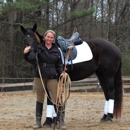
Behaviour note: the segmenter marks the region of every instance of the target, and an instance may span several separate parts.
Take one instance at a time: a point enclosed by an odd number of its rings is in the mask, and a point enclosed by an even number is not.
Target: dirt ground
[[[125,93],[123,97],[123,107],[122,118],[120,119],[113,119],[113,123],[100,123],[100,118],[101,118],[103,114],[104,102],[104,96],[102,92],[76,92],[72,92],[67,102],[66,113],[65,121],[68,130],[130,130],[130,93]],[[3,93],[5,94],[0,94],[0,130],[33,130],[32,126],[35,122],[35,107],[36,97],[35,93],[14,94],[7,94]],[[44,112],[42,122],[44,122],[45,118],[46,101],[45,100],[44,108]],[[38,130],[42,130],[45,128],[41,128]],[[53,130],[53,128],[49,129]]]

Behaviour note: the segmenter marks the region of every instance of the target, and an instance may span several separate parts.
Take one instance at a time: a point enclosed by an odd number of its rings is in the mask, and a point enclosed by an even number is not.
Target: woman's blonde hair
[[[55,44],[55,39],[56,33],[52,30],[47,30],[44,34],[44,38],[48,33],[52,33],[54,36],[54,42]]]

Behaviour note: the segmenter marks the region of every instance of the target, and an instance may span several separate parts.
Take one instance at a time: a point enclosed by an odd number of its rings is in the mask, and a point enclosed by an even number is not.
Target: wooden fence
[[[30,92],[34,91],[34,89],[33,78],[28,79],[26,78],[0,78],[1,81],[0,86],[0,91],[1,93],[5,92],[23,92],[23,90],[19,89],[22,87],[22,88],[26,88],[29,87],[29,89],[24,90],[24,93],[26,90],[26,92]],[[90,77],[83,80],[75,81],[72,82],[71,86],[70,91],[83,91],[87,92],[92,91],[102,91],[102,89],[101,88],[98,80],[97,77]],[[123,88],[125,89],[129,89],[130,92],[130,77],[128,76],[124,76],[122,77],[123,81]],[[28,82],[30,79],[30,82],[14,83],[6,83],[6,80],[11,80],[13,82],[12,80],[16,80],[17,79],[22,80],[26,79]],[[8,91],[8,88],[9,88],[13,89],[13,91],[9,91],[11,90]],[[12,88],[18,88],[17,90],[19,91],[14,91],[14,89]]]

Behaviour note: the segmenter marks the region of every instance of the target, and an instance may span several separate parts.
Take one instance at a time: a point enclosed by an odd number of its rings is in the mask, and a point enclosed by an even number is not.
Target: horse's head
[[[36,50],[38,45],[39,44],[40,44],[43,38],[36,30],[37,30],[37,26],[35,23],[34,26],[31,28],[27,28],[25,29],[21,24],[20,28],[25,37],[24,37],[23,41],[25,46],[31,46],[32,49]]]

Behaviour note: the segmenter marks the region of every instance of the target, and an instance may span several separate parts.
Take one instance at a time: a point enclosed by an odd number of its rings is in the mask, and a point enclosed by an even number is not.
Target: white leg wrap
[[[104,114],[107,115],[108,113],[108,109],[109,101],[106,100],[105,103],[104,110]]]
[[[57,117],[57,115],[54,108],[54,104],[53,106],[53,112],[52,116],[55,117]]]
[[[112,113],[113,115],[114,104],[114,100],[113,99],[109,99],[108,112],[108,113]]]
[[[52,118],[53,111],[53,107],[55,106],[52,105],[47,105],[47,108],[46,117],[51,117]]]
[[[47,105],[46,117],[52,117],[50,118],[55,117],[57,116],[54,108],[54,105]]]

